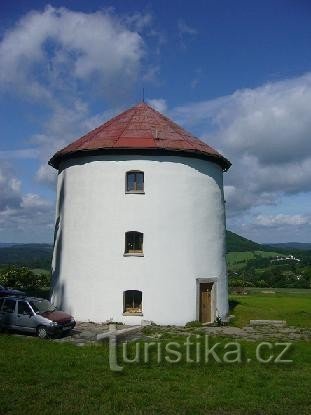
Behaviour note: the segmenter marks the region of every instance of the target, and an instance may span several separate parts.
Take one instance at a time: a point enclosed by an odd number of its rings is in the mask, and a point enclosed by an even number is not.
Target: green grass
[[[80,348],[72,345],[40,340],[32,337],[9,336],[2,333],[0,340],[0,415],[13,415],[30,414],[34,415],[75,414],[79,415],[116,414],[163,414],[194,415],[198,414],[221,415],[290,415],[294,413],[306,415],[311,412],[310,397],[311,367],[310,342],[295,342],[287,359],[292,359],[293,363],[281,364],[271,363],[263,364],[255,360],[257,342],[241,342],[243,353],[243,363],[217,363],[213,361],[206,363],[187,363],[183,361],[177,364],[170,364],[164,361],[158,364],[154,351],[150,363],[126,364],[122,373],[111,372],[108,363],[108,344]],[[235,325],[244,326],[251,319],[284,319],[292,326],[311,327],[311,301],[310,290],[288,289],[270,289],[276,294],[263,294],[264,289],[251,289],[251,293],[244,296],[230,296],[234,303]],[[177,342],[182,345],[186,339],[168,334],[160,343],[165,356],[165,344],[169,341]],[[221,342],[219,356],[223,357],[225,343],[233,339],[212,338],[211,342]],[[278,354],[281,348],[274,346],[273,353]],[[131,353],[136,345],[131,344]],[[191,357],[196,356],[192,348]],[[247,358],[251,358],[251,362],[247,363]]]
[[[255,255],[258,255],[264,258],[267,258],[274,257],[281,254],[276,252],[254,251],[248,251],[244,252],[229,252],[227,255],[227,262],[230,269],[238,270],[244,267],[246,262],[250,260],[255,258]]]
[[[239,327],[247,325],[251,319],[271,319],[286,320],[288,325],[300,327],[311,327],[311,290],[287,289],[259,289],[251,289],[248,295],[230,295],[231,305],[231,314],[235,315],[233,324]],[[264,291],[269,291],[276,292],[271,294],[262,293]]]
[[[0,340],[0,411],[1,415],[38,414],[42,415],[51,414],[166,414],[194,415],[198,414],[291,415],[295,413],[302,415],[310,413],[309,400],[309,387],[311,380],[311,364],[307,343],[295,343],[290,357],[294,363],[284,364],[261,364],[257,362],[230,364],[218,364],[214,362],[198,364],[181,363],[173,364],[152,362],[148,364],[127,364],[121,373],[111,372],[108,367],[108,346],[78,348],[72,345],[1,335]],[[243,352],[249,356],[255,356],[256,343],[243,343]],[[185,340],[173,339],[180,342]],[[224,339],[218,341],[224,343]]]

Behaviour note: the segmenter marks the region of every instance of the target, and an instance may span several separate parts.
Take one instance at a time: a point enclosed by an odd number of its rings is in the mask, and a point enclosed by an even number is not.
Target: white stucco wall
[[[197,319],[197,279],[215,279],[216,308],[222,317],[228,313],[228,302],[225,251],[225,233],[222,170],[216,163],[194,158],[177,156],[121,156],[107,156],[85,157],[63,163],[58,178],[58,197],[56,218],[60,218],[56,238],[53,262],[53,284],[52,301],[73,315],[79,320],[104,321],[111,318],[115,321],[122,321],[128,324],[138,324],[142,319],[154,321],[159,324],[182,324]],[[130,289],[143,291],[143,316],[123,316],[123,292]],[[125,231],[138,231],[144,234],[144,257],[124,257]],[[145,181],[145,194],[125,194],[125,173],[131,169],[144,171]]]

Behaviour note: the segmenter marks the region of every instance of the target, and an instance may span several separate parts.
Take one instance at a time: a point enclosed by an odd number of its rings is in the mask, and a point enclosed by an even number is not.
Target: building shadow
[[[229,312],[233,312],[236,307],[236,306],[240,304],[240,302],[235,300],[229,300]]]
[[[58,194],[56,209],[56,217],[54,233],[53,253],[51,271],[51,287],[50,298],[54,305],[58,308],[63,310],[66,306],[65,301],[65,288],[64,284],[60,279],[61,266],[62,262],[63,238],[63,227],[64,209],[65,187],[65,171],[62,176],[58,175],[58,180],[61,180],[60,187]]]

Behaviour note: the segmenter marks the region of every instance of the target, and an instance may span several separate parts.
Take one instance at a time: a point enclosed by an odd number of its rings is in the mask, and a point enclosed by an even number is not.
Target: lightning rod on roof
[[[142,89],[142,102],[146,102],[144,100],[145,97],[144,96],[144,86]]]

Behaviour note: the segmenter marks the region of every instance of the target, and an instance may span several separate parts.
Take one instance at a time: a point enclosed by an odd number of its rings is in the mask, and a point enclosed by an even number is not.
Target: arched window
[[[125,313],[129,313],[133,314],[142,313],[142,292],[138,290],[128,290],[123,292],[123,312]]]
[[[135,231],[130,231],[125,233],[125,254],[142,254],[143,252],[143,233],[142,233]]]
[[[144,172],[140,171],[132,170],[134,171],[128,171],[126,174],[126,192],[129,193],[144,193]]]

